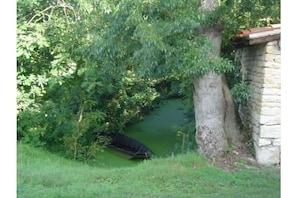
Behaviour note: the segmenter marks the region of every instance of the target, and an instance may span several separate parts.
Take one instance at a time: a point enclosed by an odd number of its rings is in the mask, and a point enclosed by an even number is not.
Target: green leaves
[[[232,87],[231,92],[237,105],[242,104],[243,104],[249,100],[252,96],[253,91],[251,86],[247,83],[246,82],[242,82],[242,83],[235,84],[233,88]]]
[[[42,25],[38,24],[22,24],[17,26],[17,57],[21,57],[23,56],[27,59],[29,59],[35,51],[37,49],[41,50],[41,49],[49,47],[49,43],[47,39],[47,38],[44,37],[44,30]]]
[[[267,25],[280,23],[280,0],[251,0],[247,1],[237,0],[223,0],[220,7],[216,13],[221,17],[224,28],[222,47],[223,56],[232,59],[234,59],[233,53],[234,49],[232,46],[232,42],[230,42],[230,38],[240,31],[244,29],[269,26]]]
[[[198,9],[198,1],[190,0],[183,2],[174,0],[168,1],[163,0],[159,1],[121,1],[121,6],[116,12],[111,15],[112,22],[105,35],[102,40],[102,44],[100,48],[102,59],[106,62],[110,62],[110,64],[122,65],[129,61],[131,67],[140,75],[145,78],[161,78],[165,76],[175,75],[185,78],[196,76],[201,76],[207,72],[212,71],[222,73],[233,69],[227,60],[220,63],[220,58],[208,54],[211,49],[210,44],[206,42],[204,38],[197,37],[197,29],[203,25],[207,26],[217,22],[218,15],[207,12],[200,12]]]
[[[241,23],[254,17],[248,13],[252,10],[264,11],[265,1],[256,2],[255,8],[237,2],[229,4],[232,9],[223,6],[216,14],[198,11],[199,0],[135,0],[83,0],[61,1],[26,1],[17,1],[18,6],[17,21],[17,61],[18,121],[22,127],[17,128],[19,135],[37,143],[36,137],[43,144],[51,148],[61,145],[60,149],[67,150],[73,154],[73,148],[79,149],[84,153],[98,148],[94,144],[93,133],[97,131],[123,131],[127,125],[140,119],[144,112],[149,111],[154,105],[159,95],[155,89],[155,84],[165,79],[173,78],[182,81],[185,92],[190,93],[190,80],[194,76],[201,76],[210,71],[221,73],[230,72],[233,67],[230,61],[216,56],[210,53],[213,49],[212,45],[204,38],[198,35],[197,28],[217,23],[217,19],[222,18],[227,21],[223,25],[231,25],[237,21]],[[84,106],[81,123],[77,117],[83,103]],[[246,15],[240,16],[239,11],[244,9]],[[277,6],[277,1],[272,0],[273,6]],[[28,122],[29,118],[35,122]]]
[[[123,31],[134,31],[133,27],[129,28],[122,26],[121,22],[126,20],[108,21],[112,13],[107,13],[107,9],[116,10],[116,3],[110,6],[109,1],[94,2],[80,0],[71,5],[76,9],[80,11],[81,21],[64,20],[65,13],[55,12],[51,13],[51,20],[30,20],[36,13],[40,13],[47,9],[45,4],[40,3],[40,10],[29,11],[24,7],[19,7],[17,60],[18,64],[17,82],[18,86],[18,137],[24,141],[37,145],[43,145],[51,150],[59,150],[76,159],[88,158],[98,152],[99,144],[96,140],[96,132],[123,131],[127,124],[132,123],[140,119],[144,112],[151,108],[153,102],[159,96],[153,88],[154,80],[143,80],[133,69],[134,64],[129,54],[134,47],[135,42],[126,43],[125,38],[121,33],[113,34],[105,39],[102,34],[109,31],[105,28],[111,23],[117,28],[124,27]],[[30,13],[31,18],[24,17],[21,13]]]

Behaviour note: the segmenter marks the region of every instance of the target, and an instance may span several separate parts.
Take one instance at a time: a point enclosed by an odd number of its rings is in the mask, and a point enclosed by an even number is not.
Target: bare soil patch
[[[244,147],[237,148],[229,152],[225,152],[224,154],[217,158],[213,159],[213,163],[215,166],[220,168],[228,172],[236,172],[245,169],[255,169],[264,168],[266,167],[258,163],[257,162],[255,158],[246,147],[242,146]],[[280,164],[276,165],[278,171],[280,168]]]

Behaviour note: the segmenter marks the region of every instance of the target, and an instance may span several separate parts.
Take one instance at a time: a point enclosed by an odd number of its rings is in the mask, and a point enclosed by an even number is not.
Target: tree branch
[[[76,22],[77,18],[77,14],[73,7],[67,4],[63,1],[61,2],[60,2],[56,5],[52,5],[39,12],[32,17],[28,22],[28,24],[29,24],[34,21],[35,22],[41,21],[40,20],[45,18],[46,15],[48,18],[48,20],[51,20],[51,16],[53,15],[55,9],[60,8],[62,8],[63,9],[64,17],[65,15],[67,22],[68,20],[67,10],[70,10],[73,14]],[[35,20],[34,19],[39,16],[41,17]],[[49,11],[50,11],[50,13],[46,13]]]

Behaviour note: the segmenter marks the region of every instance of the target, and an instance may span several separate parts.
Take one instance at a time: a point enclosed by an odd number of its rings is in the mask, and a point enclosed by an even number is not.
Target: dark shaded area
[[[132,138],[120,133],[100,133],[100,136],[104,136],[110,139],[110,141],[106,146],[106,147],[115,152],[128,158],[129,159],[147,159],[151,158],[153,154],[154,154],[152,150],[151,150],[143,144]]]

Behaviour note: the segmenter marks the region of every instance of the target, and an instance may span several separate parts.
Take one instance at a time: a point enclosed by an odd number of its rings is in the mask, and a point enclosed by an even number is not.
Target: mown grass
[[[22,144],[17,144],[17,197],[43,198],[50,197],[55,198],[62,197],[77,198],[81,197],[86,198],[138,198],[142,197],[147,198],[213,198],[220,197],[237,198],[251,198],[255,197],[264,198],[275,198],[280,197],[280,175],[278,171],[272,168],[260,169],[251,169],[233,173],[225,172],[209,164],[206,159],[194,153],[190,153],[167,158],[157,158],[143,162],[136,166],[120,168],[109,168],[111,169],[90,166],[65,159],[37,148]]]

